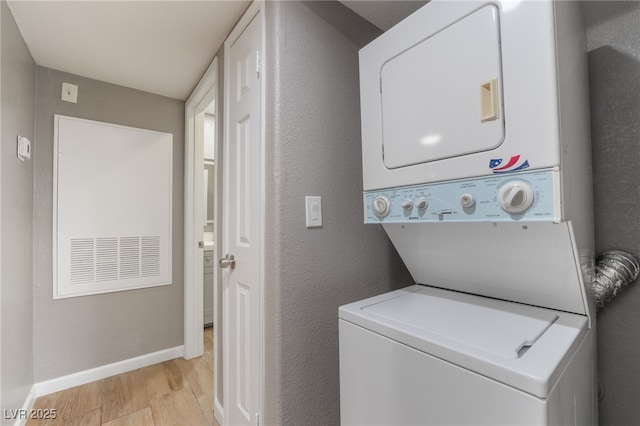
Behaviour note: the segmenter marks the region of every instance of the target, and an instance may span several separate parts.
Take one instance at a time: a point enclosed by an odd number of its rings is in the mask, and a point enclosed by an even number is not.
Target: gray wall
[[[32,363],[33,357],[32,337],[33,333],[32,286],[32,218],[33,160],[21,161],[16,156],[16,138],[19,133],[34,142],[34,110],[35,64],[24,42],[6,2],[2,1],[0,5],[1,11],[1,107],[2,114],[1,155],[1,226],[2,230],[1,309],[2,362],[0,375],[1,379],[2,409],[21,409],[33,381]]]
[[[413,283],[383,230],[377,226],[363,224],[361,153],[358,68],[358,46],[349,37],[354,31],[375,36],[380,32],[338,3],[317,5],[294,2],[266,2],[266,145],[266,271],[265,284],[266,354],[265,423],[291,425],[339,425],[339,369],[337,309],[340,305]],[[305,229],[304,195],[322,195],[323,228]]]
[[[34,264],[34,377],[37,382],[100,366],[106,364],[183,344],[183,228],[184,102],[41,67],[37,67],[36,122],[34,173],[34,255],[37,260]],[[173,133],[173,285],[59,300],[52,300],[52,185],[54,113],[165,132]],[[79,85],[78,104],[60,101],[61,85],[63,81]]]
[[[594,178],[594,192],[596,235],[596,248],[598,252],[614,249],[621,249],[640,256],[640,119],[640,2],[595,1],[582,3],[587,25]],[[640,283],[636,282],[604,308],[598,315],[598,362],[599,376],[604,386],[604,397],[600,403],[600,425],[622,425],[640,424],[640,405],[637,400],[640,393]]]

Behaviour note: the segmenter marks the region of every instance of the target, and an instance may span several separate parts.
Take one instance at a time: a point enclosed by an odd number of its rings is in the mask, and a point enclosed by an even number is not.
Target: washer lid
[[[546,398],[575,352],[589,334],[588,320],[586,316],[520,304],[420,285],[409,287],[342,306],[339,310],[340,319],[358,325],[364,329],[448,362],[541,398]]]
[[[410,327],[413,331],[429,337],[435,335],[448,340],[453,346],[464,345],[470,349],[475,348],[507,358],[518,358],[527,351],[550,326],[557,320],[558,316],[551,312],[535,310],[520,306],[501,303],[491,299],[475,298],[471,301],[469,295],[451,292],[444,297],[433,297],[428,295],[429,290],[425,287],[411,293],[363,307],[364,312],[376,315]]]

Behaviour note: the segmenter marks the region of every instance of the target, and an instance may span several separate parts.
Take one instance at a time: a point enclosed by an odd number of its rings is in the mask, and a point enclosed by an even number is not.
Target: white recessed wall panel
[[[171,284],[172,143],[174,137],[170,134],[57,115],[55,121],[53,229],[54,299]]]

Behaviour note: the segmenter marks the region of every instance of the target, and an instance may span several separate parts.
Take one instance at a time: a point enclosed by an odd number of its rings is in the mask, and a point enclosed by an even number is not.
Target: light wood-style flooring
[[[33,409],[56,409],[57,419],[32,419],[27,422],[27,426],[184,426],[188,425],[201,426],[219,426],[213,415],[214,408],[213,389],[213,328],[206,328],[204,332],[205,352],[203,356],[189,360],[179,358],[150,366],[38,398],[34,405]]]

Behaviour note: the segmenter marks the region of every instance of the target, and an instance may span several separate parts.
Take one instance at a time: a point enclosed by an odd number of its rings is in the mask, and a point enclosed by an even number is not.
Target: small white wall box
[[[29,139],[25,137],[18,135],[17,138],[17,155],[19,160],[23,161],[31,158],[31,143]]]
[[[53,267],[54,299],[64,298],[171,284],[172,244],[172,150],[173,138],[171,134],[63,116],[55,114],[54,152],[53,253]]]
[[[63,82],[62,85],[61,100],[73,103],[77,103],[78,91],[78,86],[70,83]]]

